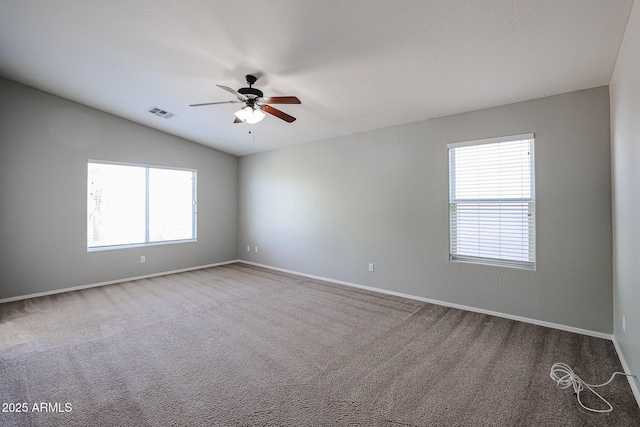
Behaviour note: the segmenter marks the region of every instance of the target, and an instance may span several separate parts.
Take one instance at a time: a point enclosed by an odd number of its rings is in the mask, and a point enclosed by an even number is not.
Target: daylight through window
[[[196,186],[197,170],[188,169],[166,168],[93,161],[88,161],[87,245],[89,250],[108,249],[132,245],[140,245],[192,241],[196,241]]]
[[[485,140],[448,144],[449,158],[450,252],[450,260],[535,269],[535,194],[534,171],[534,134],[526,134]]]

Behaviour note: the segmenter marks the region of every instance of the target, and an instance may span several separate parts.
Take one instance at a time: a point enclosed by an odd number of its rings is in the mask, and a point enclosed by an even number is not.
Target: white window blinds
[[[450,259],[454,260],[531,269],[535,269],[535,194],[534,171],[534,134],[520,135],[476,141],[448,144],[449,158],[450,249]]]

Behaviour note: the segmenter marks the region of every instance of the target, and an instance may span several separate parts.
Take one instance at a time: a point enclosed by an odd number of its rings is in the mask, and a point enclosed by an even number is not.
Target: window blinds
[[[449,158],[450,249],[450,259],[455,260],[532,269],[535,268],[535,199],[534,176],[534,134],[525,134],[478,141],[448,144]]]

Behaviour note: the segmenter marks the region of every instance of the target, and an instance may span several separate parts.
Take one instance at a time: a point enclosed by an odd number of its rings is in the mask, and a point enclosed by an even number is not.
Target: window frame
[[[87,159],[87,193],[86,230],[87,234],[86,238],[87,252],[91,252],[109,250],[153,246],[184,243],[197,242],[197,181],[198,169],[194,168],[148,164],[142,163],[125,162],[93,159]],[[91,195],[90,178],[90,170],[91,164],[102,164],[146,169],[145,186],[145,241],[141,242],[98,246],[89,246],[89,228],[90,224],[89,217],[89,203]],[[168,240],[150,241],[149,226],[149,169],[170,170],[183,171],[192,173],[192,188],[191,233],[191,238]]]
[[[449,198],[449,256],[450,262],[461,262],[515,268],[536,271],[536,204],[535,181],[535,133],[526,133],[522,134],[477,140],[447,143]],[[529,197],[511,198],[481,198],[483,197],[460,199],[455,197],[455,148],[528,140],[530,179]],[[473,206],[487,206],[494,205],[498,208],[500,203],[510,203],[527,204],[528,229],[529,233],[526,248],[529,255],[529,260],[518,260],[506,258],[495,258],[477,255],[461,254],[455,247],[459,241],[457,237],[458,227],[454,225],[454,216],[457,224],[457,212],[462,205]],[[502,247],[502,236],[499,241]]]

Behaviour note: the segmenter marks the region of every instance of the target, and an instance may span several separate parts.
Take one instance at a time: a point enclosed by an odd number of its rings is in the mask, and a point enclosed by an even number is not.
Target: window
[[[450,253],[451,260],[531,269],[535,269],[535,194],[534,171],[534,134],[526,134],[515,136],[448,144],[449,160]]]
[[[166,168],[104,162],[89,160],[88,165],[88,183],[87,242],[88,250],[110,249],[126,246],[191,241],[196,241],[196,185],[197,171],[189,169]]]

